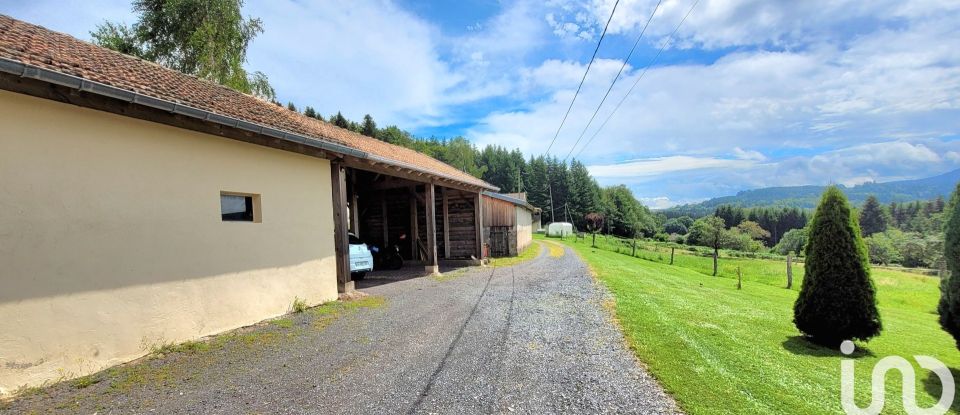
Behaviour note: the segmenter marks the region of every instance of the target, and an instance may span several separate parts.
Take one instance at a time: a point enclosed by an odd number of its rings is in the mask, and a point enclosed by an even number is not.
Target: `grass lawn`
[[[633,350],[688,413],[697,414],[733,413],[740,414],[773,413],[807,414],[840,413],[840,353],[815,346],[802,339],[792,323],[792,307],[802,280],[802,266],[795,267],[794,290],[785,289],[783,262],[757,259],[721,259],[721,277],[711,277],[711,258],[677,254],[674,266],[660,263],[659,252],[637,253],[653,260],[646,260],[591,247],[589,242],[562,241],[581,255],[616,298],[616,315]],[[935,310],[939,295],[937,278],[889,270],[874,270],[873,275],[878,291],[878,300],[885,331],[867,344],[858,344],[856,359],[858,404],[863,407],[869,403],[869,374],[875,363],[885,356],[899,355],[914,363],[917,373],[917,399],[922,408],[932,406],[940,395],[939,378],[916,365],[912,355],[930,355],[944,362],[960,381],[960,354],[950,336],[940,329]],[[901,381],[896,372],[888,372],[885,413],[904,413],[901,404]],[[736,290],[735,269],[738,264],[744,273],[743,290]],[[952,413],[957,413],[960,402],[955,401]],[[663,260],[669,263],[669,251]]]
[[[503,267],[516,265],[536,258],[538,257],[542,249],[540,242],[534,241],[524,249],[515,257],[510,257],[492,258],[490,261],[490,266],[495,267]]]

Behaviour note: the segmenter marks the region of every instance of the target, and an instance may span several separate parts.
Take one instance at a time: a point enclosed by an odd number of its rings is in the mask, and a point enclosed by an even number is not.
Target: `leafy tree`
[[[664,232],[668,234],[675,234],[684,235],[688,233],[688,229],[686,225],[681,221],[677,218],[673,218],[667,220],[664,225]]]
[[[444,147],[438,158],[446,163],[472,175],[480,178],[486,170],[486,166],[481,166],[477,164],[478,153],[471,143],[466,139],[462,137],[457,137],[446,142]]]
[[[592,212],[585,215],[586,228],[592,235],[592,246],[596,248],[596,233],[602,230],[604,226],[604,217],[601,213]]]
[[[875,288],[871,278],[866,247],[861,237],[858,221],[852,213],[845,196],[836,186],[830,186],[825,192],[813,218],[806,250],[805,275],[799,295],[794,306],[794,323],[799,330],[815,342],[834,347],[844,340],[851,339],[867,340],[879,334],[882,324],[876,304]]]
[[[736,227],[738,231],[747,235],[752,239],[757,240],[762,240],[770,237],[770,233],[764,229],[757,223],[752,221],[747,220],[742,222]]]
[[[805,247],[807,242],[808,230],[805,228],[800,228],[798,229],[793,229],[785,233],[778,244],[774,248],[774,252],[778,253],[782,255],[786,255],[791,252],[797,254],[801,254],[805,251]]]
[[[682,224],[684,226],[689,229],[693,224],[694,223],[694,219],[688,216],[684,215],[676,218],[678,222]]]
[[[960,349],[960,206],[960,185],[959,183],[950,200],[949,206],[944,208],[948,214],[948,219],[945,231],[944,254],[948,275],[941,277],[941,296],[938,306],[939,321],[943,329],[951,334]]]
[[[186,74],[190,74],[269,100],[274,99],[276,94],[263,73],[258,72],[248,73],[244,66],[248,45],[256,35],[263,32],[262,23],[259,18],[244,18],[241,13],[242,0],[133,0],[133,10],[138,15],[136,23],[129,27],[120,23],[106,22],[98,26],[91,34],[93,42],[104,47],[152,61]]]
[[[378,130],[376,138],[382,141],[404,147],[410,148],[413,146],[414,138],[407,132],[402,130],[396,126],[390,126],[379,130]]]
[[[902,261],[902,257],[893,240],[886,232],[882,233],[876,233],[869,237],[863,238],[867,247],[871,263],[886,265],[892,263],[898,263]]]
[[[370,114],[366,114],[363,119],[361,127],[361,134],[371,137],[377,137],[377,127],[375,122]]]
[[[708,246],[714,249],[713,277],[718,274],[718,262],[719,250],[730,241],[731,237],[725,226],[724,220],[717,216],[708,216],[695,221],[688,236],[688,242],[696,241],[692,243]]]
[[[870,195],[865,202],[860,212],[860,224],[863,236],[869,236],[879,232],[884,232],[887,228],[889,220],[886,213],[875,196]]]

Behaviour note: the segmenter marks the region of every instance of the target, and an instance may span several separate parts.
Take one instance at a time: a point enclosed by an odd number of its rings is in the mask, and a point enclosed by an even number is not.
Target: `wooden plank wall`
[[[477,236],[475,208],[473,199],[477,194],[445,188],[444,191],[448,191],[448,221],[450,228],[449,234],[451,258],[458,259],[465,259],[476,255],[476,240]]]
[[[482,197],[483,203],[484,227],[499,226],[505,226],[514,227],[516,219],[516,206],[511,203],[485,196]]]

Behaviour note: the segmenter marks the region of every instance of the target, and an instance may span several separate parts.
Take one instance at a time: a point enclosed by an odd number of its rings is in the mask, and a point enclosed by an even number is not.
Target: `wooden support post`
[[[670,264],[671,265],[675,264],[674,263],[674,255],[675,247],[671,247]]]
[[[354,283],[351,279],[349,260],[349,244],[347,222],[348,209],[347,205],[346,172],[343,166],[339,163],[333,162],[331,167],[334,231],[335,251],[338,293],[347,293],[354,290]]]
[[[635,238],[632,242],[632,251],[631,255],[632,257],[636,257],[636,254],[637,242]]]
[[[444,258],[451,259],[450,233],[449,214],[449,194],[450,188],[442,188],[443,231],[444,245]]]
[[[359,226],[360,222],[359,215],[358,196],[356,188],[356,184],[355,175],[352,175],[351,195],[350,204],[350,230],[356,237],[360,238]]]
[[[410,188],[410,204],[411,226],[410,224],[411,235],[407,235],[410,241],[411,247],[411,259],[415,261],[419,260],[419,255],[417,241],[419,236],[418,227],[418,211],[416,193],[416,187],[414,186]]]
[[[383,245],[383,249],[387,249],[389,245],[389,234],[388,215],[386,197],[386,192],[383,192],[381,196],[382,221]]]
[[[787,283],[786,288],[791,290],[793,281],[792,264],[792,252],[787,253],[786,262]]]
[[[435,186],[433,183],[425,184],[425,195],[426,239],[426,250],[427,254],[425,270],[435,275],[439,273],[436,225],[436,205]]]
[[[742,281],[741,270],[740,266],[737,266],[737,279],[738,277],[737,289],[740,290],[742,289]]]
[[[483,260],[484,243],[483,238],[484,233],[483,230],[484,223],[483,218],[482,199],[482,195],[478,192],[475,197],[474,202],[475,223],[476,233],[476,258]]]

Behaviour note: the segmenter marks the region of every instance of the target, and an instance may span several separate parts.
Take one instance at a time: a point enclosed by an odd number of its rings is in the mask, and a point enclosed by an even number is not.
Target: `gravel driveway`
[[[144,363],[166,375],[122,388],[109,378],[81,389],[66,382],[10,404],[0,412],[124,413],[229,414],[279,413],[292,414],[359,413],[678,413],[674,402],[637,363],[601,305],[609,296],[591,280],[583,263],[569,250],[561,257],[548,256],[545,249],[539,258],[510,268],[474,268],[440,278],[368,279],[364,292],[386,299],[381,307],[358,308],[321,326],[296,319],[292,328],[262,328],[278,332],[281,340],[242,349],[213,350],[195,355],[176,353]]]

